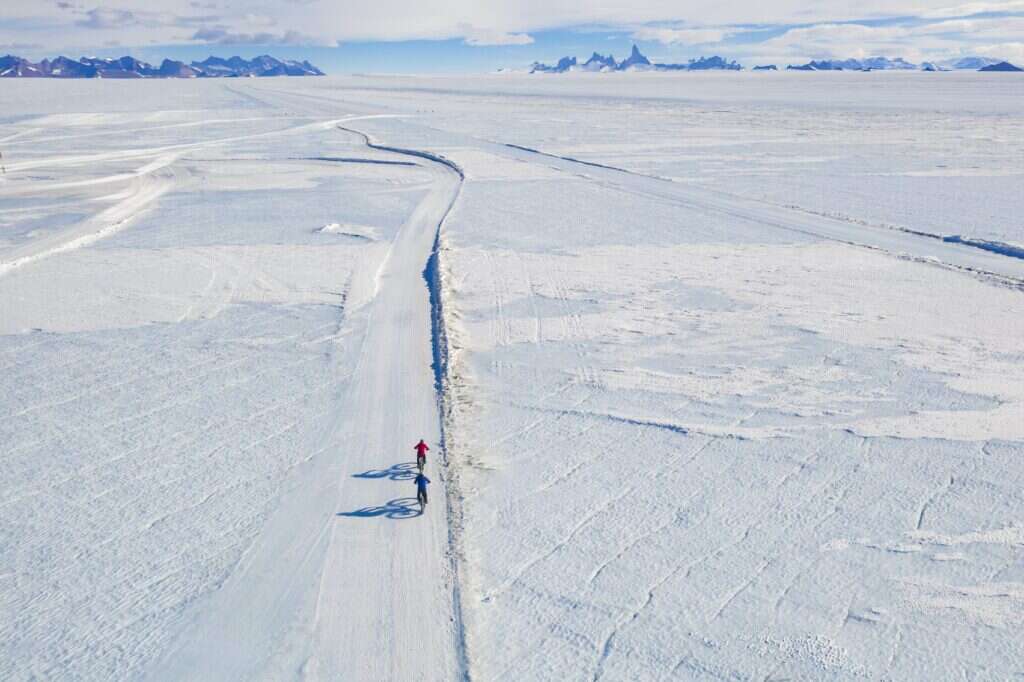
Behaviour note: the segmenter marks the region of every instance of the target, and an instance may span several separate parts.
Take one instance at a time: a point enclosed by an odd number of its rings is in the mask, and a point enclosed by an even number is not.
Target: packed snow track
[[[435,393],[433,321],[427,273],[442,222],[457,198],[461,177],[456,168],[428,154],[376,145],[355,130],[338,129],[362,137],[368,147],[396,156],[415,158],[433,177],[426,194],[394,238],[375,277],[372,299],[346,321],[359,339],[354,371],[340,405],[339,418],[327,438],[336,445],[344,463],[339,484],[335,467],[304,473],[303,494],[295,495],[271,516],[263,533],[237,570],[204,608],[184,639],[154,670],[154,677],[237,679],[286,676],[298,671],[308,679],[409,680],[461,679],[463,675],[461,619],[454,596],[457,590],[450,553],[441,451],[439,396]],[[413,487],[412,446],[420,436],[435,444],[429,476],[433,476],[432,504],[421,511]],[[284,556],[295,557],[296,563],[280,561]]]

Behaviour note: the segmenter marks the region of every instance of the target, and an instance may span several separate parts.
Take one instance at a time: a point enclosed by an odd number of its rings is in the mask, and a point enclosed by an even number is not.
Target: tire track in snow
[[[83,181],[75,181],[44,186],[50,189],[99,184],[124,179],[133,180],[130,189],[120,195],[115,195],[120,201],[72,228],[12,249],[0,264],[0,277],[17,268],[55,254],[88,246],[125,228],[129,223],[166,193],[176,187],[186,171],[174,167],[174,163],[186,152],[232,143],[283,135],[293,135],[330,129],[344,122],[384,117],[389,115],[359,115],[314,122],[248,136],[235,136],[205,141],[156,147],[38,159],[13,164],[6,169],[11,173],[42,167],[72,167],[110,161],[126,161],[136,159],[150,159],[142,167],[132,172]],[[440,162],[457,171],[462,179],[462,172],[452,163],[425,153],[408,152],[413,155]],[[39,188],[13,188],[11,195],[25,194]],[[406,150],[388,150],[400,153]]]
[[[72,228],[13,249],[9,258],[0,262],[0,276],[25,265],[56,254],[88,246],[121,230],[174,186],[175,180],[184,171],[171,167],[177,157],[171,154],[159,157],[139,170],[130,189],[123,194],[120,201]]]
[[[325,131],[349,121],[388,117],[388,115],[357,115],[313,122],[285,128],[246,135],[237,135],[209,140],[146,148],[128,149],[110,152],[103,152],[34,159],[9,165],[7,169],[8,173],[12,173],[39,168],[68,167],[97,164],[101,162],[140,159],[145,159],[170,153],[182,154],[192,151],[229,144],[283,136],[300,135],[311,132]]]

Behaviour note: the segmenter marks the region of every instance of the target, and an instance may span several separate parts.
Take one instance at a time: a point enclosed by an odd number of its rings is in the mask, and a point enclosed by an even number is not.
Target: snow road
[[[372,280],[368,304],[348,316],[342,334],[356,336],[355,368],[336,418],[323,435],[343,464],[306,472],[294,486],[304,492],[289,496],[230,580],[202,610],[195,627],[187,628],[185,641],[154,668],[154,677],[245,679],[301,674],[307,679],[424,680],[457,679],[463,675],[461,622],[453,596],[456,586],[448,545],[447,500],[439,463],[440,422],[433,366],[435,355],[428,266],[443,221],[458,195],[461,177],[455,169],[424,154],[375,146],[396,156],[415,158],[432,172],[431,188],[395,237]],[[411,433],[434,444],[430,505],[422,513],[415,499]],[[281,556],[302,557],[295,566],[282,563]]]

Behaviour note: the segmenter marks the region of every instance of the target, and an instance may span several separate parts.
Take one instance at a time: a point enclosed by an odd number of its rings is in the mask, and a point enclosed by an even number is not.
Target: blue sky
[[[865,0],[855,3],[820,0],[812,3],[775,0],[771,3],[647,0],[596,7],[564,0],[516,0],[413,2],[409,0],[375,0],[374,4],[335,0],[108,0],[98,4],[81,0],[4,0],[0,9],[0,50],[33,58],[58,54],[116,56],[127,54],[155,62],[164,57],[192,60],[212,54],[252,56],[263,53],[312,61],[330,73],[373,72],[476,72],[525,67],[534,60],[553,61],[566,54],[587,58],[593,51],[625,57],[634,42],[655,61],[682,61],[703,55],[718,54],[744,63],[798,63],[814,58],[901,56],[913,61],[938,60],[976,54],[1024,62],[1024,0],[958,3],[952,0]]]

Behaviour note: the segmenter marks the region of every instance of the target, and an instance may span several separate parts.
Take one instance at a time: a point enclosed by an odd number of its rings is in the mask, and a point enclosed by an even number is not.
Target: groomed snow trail
[[[343,523],[334,525],[317,606],[316,638],[308,672],[320,679],[439,680],[464,677],[460,613],[455,613],[456,576],[450,569],[447,501],[440,468],[440,417],[435,375],[437,353],[430,287],[432,283],[430,266],[441,224],[457,198],[463,177],[454,167],[426,153],[374,145],[364,136],[369,147],[421,160],[437,173],[432,189],[400,231],[378,277],[379,286],[353,388],[347,442],[360,443],[372,478],[342,484],[342,501],[354,510],[343,512]],[[412,482],[412,446],[419,435],[435,445],[426,474],[432,478],[430,502],[423,517],[418,514]]]
[[[222,588],[196,611],[194,627],[183,628],[184,638],[152,671],[152,678],[197,679],[437,680],[465,678],[461,623],[456,604],[457,589],[449,548],[448,511],[439,458],[440,422],[433,366],[435,354],[428,270],[440,226],[458,196],[462,178],[455,168],[426,153],[372,146],[415,161],[435,175],[429,191],[400,229],[378,271],[369,275],[376,287],[368,304],[348,313],[340,337],[357,338],[355,369],[337,415],[324,429],[324,441],[335,448],[329,464],[312,464],[296,478],[257,542]],[[413,445],[420,436],[432,446],[426,473],[431,480],[430,502],[422,515],[415,498]]]

